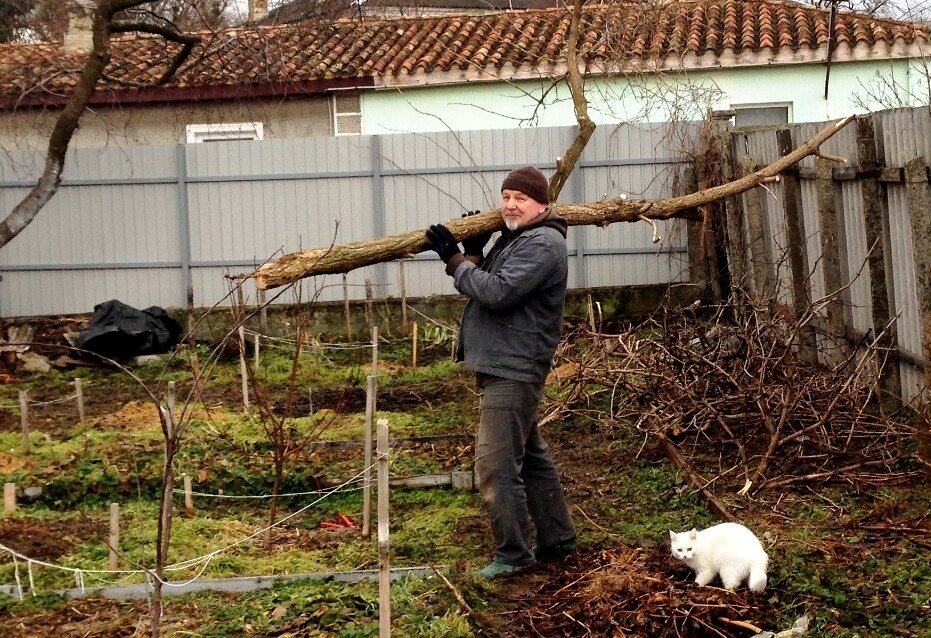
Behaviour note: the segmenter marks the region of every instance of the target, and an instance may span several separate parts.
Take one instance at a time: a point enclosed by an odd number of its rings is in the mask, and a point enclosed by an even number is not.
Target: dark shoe
[[[500,576],[519,572],[527,569],[531,565],[518,566],[508,565],[494,561],[476,573],[478,576],[485,579],[493,579]]]
[[[577,549],[577,540],[573,538],[553,545],[543,547],[533,546],[532,550],[537,560],[555,560],[562,559]]]

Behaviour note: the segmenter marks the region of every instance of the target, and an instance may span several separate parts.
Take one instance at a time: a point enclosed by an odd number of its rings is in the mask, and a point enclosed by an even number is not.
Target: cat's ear
[[[677,534],[671,530],[669,530],[670,540],[675,542]]]
[[[698,533],[696,528],[692,528],[689,532],[689,539],[693,541],[697,539],[697,533]]]

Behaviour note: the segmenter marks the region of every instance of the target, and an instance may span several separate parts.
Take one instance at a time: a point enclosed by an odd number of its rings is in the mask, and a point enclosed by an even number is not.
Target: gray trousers
[[[495,546],[495,562],[522,567],[534,561],[531,545],[531,519],[536,532],[536,544],[542,548],[575,538],[576,534],[558,473],[546,443],[540,435],[537,424],[538,407],[543,391],[543,384],[516,381],[478,373],[477,384],[482,393],[480,420],[475,453],[475,466],[480,494],[488,514]]]

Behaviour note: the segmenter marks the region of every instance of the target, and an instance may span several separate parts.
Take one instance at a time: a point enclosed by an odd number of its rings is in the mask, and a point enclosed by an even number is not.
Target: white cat
[[[767,585],[767,573],[768,557],[759,540],[749,529],[740,524],[728,522],[716,525],[700,531],[695,529],[685,532],[677,533],[670,531],[671,550],[673,557],[682,561],[696,572],[695,582],[701,585],[707,585],[719,574],[725,589],[732,590],[747,578],[749,590],[757,593],[762,592]]]

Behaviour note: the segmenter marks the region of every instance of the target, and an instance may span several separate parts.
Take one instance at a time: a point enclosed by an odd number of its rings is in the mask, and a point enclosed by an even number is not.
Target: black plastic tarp
[[[141,311],[116,300],[110,300],[95,306],[94,313],[88,328],[80,332],[75,342],[76,347],[113,359],[121,360],[143,355],[165,353],[178,344],[182,329],[181,325],[166,313],[163,308],[154,305]]]

